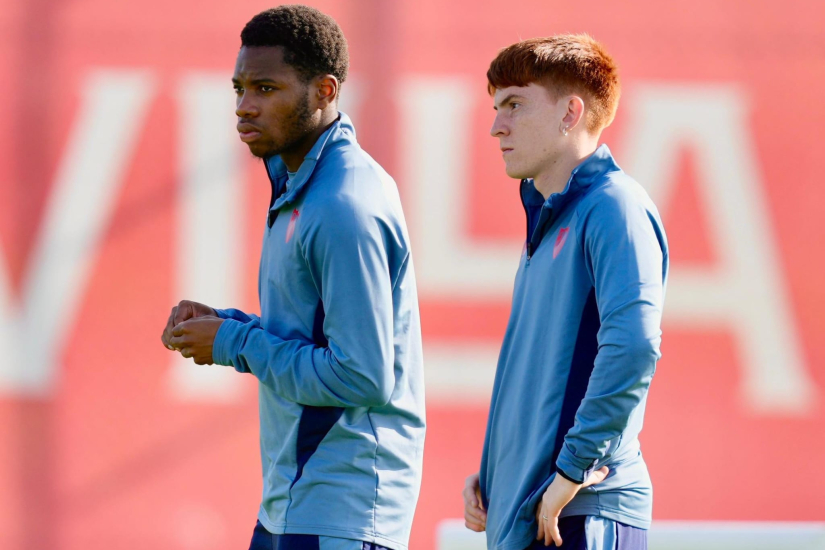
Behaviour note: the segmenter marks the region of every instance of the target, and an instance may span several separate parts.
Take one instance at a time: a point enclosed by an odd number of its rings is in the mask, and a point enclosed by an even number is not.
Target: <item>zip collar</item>
[[[609,172],[620,170],[606,144],[602,144],[588,157],[572,170],[570,177],[563,191],[559,193],[553,193],[544,202],[545,208],[551,208],[557,213],[563,209],[567,204],[589,188],[602,176]],[[522,200],[526,203],[531,203],[536,200],[535,193],[541,194],[536,190],[532,179],[522,180],[521,190]]]
[[[542,194],[535,188],[534,179],[525,179],[521,181],[520,194],[527,218],[528,232],[531,226],[529,206],[536,207],[541,203],[541,209],[533,233],[527,235],[526,248],[528,262],[541,241],[544,233],[544,228],[560,215],[564,207],[588,189],[606,173],[620,170],[606,144],[602,144],[592,154],[573,169],[564,190],[560,193],[553,193],[545,201]]]
[[[325,154],[341,146],[349,144],[357,144],[355,130],[350,118],[344,113],[339,111],[338,119],[320,136],[301,164],[294,178],[289,179],[286,166],[279,155],[273,155],[263,160],[272,186],[273,196],[270,207],[270,211],[277,211],[285,205],[294,202],[298,196],[307,185],[318,163]]]

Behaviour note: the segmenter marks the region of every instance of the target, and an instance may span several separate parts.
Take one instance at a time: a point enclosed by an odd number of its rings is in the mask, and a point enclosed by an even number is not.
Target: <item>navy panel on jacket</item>
[[[598,348],[597,336],[600,325],[599,315],[594,288],[588,296],[583,310],[569,375],[565,391],[564,399],[559,417],[559,423],[552,458],[552,468],[556,470],[556,462],[564,443],[565,436],[574,424],[575,416],[585,395],[593,368]],[[583,483],[584,480],[571,479],[562,471],[563,476],[577,483]]]
[[[293,485],[302,477],[304,468],[309,459],[316,451],[321,442],[340,418],[344,411],[342,407],[322,407],[304,406],[299,424],[298,435],[296,442],[297,472]]]

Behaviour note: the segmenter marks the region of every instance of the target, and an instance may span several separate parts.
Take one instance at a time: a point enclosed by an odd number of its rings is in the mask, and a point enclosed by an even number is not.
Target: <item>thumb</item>
[[[590,475],[581,488],[587,487],[601,483],[607,476],[609,472],[608,466],[603,466],[602,468],[590,474]]]
[[[481,495],[480,488],[477,484],[474,492],[478,504],[477,505],[481,510],[486,512]]]

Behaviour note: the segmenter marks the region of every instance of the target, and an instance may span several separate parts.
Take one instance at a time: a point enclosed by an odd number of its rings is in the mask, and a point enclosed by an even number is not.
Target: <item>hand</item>
[[[192,318],[177,325],[172,331],[172,337],[169,341],[174,349],[178,349],[184,358],[193,358],[195,363],[200,365],[213,364],[213,344],[215,336],[224,319],[203,316],[203,317]]]
[[[466,478],[464,489],[462,493],[465,505],[465,526],[469,529],[476,532],[485,532],[487,515],[484,509],[481,497],[479,478],[479,474],[477,473]]]
[[[174,327],[183,322],[193,318],[208,316],[217,316],[216,311],[212,308],[203,304],[186,300],[182,300],[177,306],[173,307],[166,326],[162,334],[162,342],[166,348],[175,351],[175,347],[171,345],[170,341]]]
[[[597,484],[604,480],[610,470],[605,466],[591,474],[583,484],[577,484],[557,474],[552,482],[545,492],[539,505],[536,514],[538,525],[538,532],[536,540],[544,539],[544,545],[549,546],[552,542],[559,548],[563,542],[558,527],[559,516],[562,510],[573,498],[581,488]]]

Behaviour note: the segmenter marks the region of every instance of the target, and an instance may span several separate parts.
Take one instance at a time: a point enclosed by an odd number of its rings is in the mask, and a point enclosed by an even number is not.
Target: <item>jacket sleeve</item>
[[[263,329],[258,319],[247,323],[229,318],[220,327],[213,346],[213,358],[216,363],[231,366],[241,372],[250,372],[284,398],[303,405],[349,407],[386,405],[394,389],[393,306],[385,228],[380,219],[350,203],[338,203],[325,215],[323,220],[303,229],[300,246],[324,308],[323,334],[327,345],[296,339],[285,339]]]
[[[219,309],[215,308],[218,317],[224,319],[233,319],[243,323],[247,323],[255,321],[259,322],[260,320],[259,316],[253,314],[249,314],[237,309]]]
[[[624,187],[610,186],[600,191],[590,208],[582,213],[581,242],[594,287],[600,322],[597,338],[598,349],[585,396],[578,408],[573,426],[567,434],[556,463],[557,471],[572,482],[583,483],[592,471],[607,462],[617,447],[632,415],[642,406],[660,354],[661,332],[660,328],[666,271],[663,263],[664,235],[657,215],[645,207],[648,199]]]

